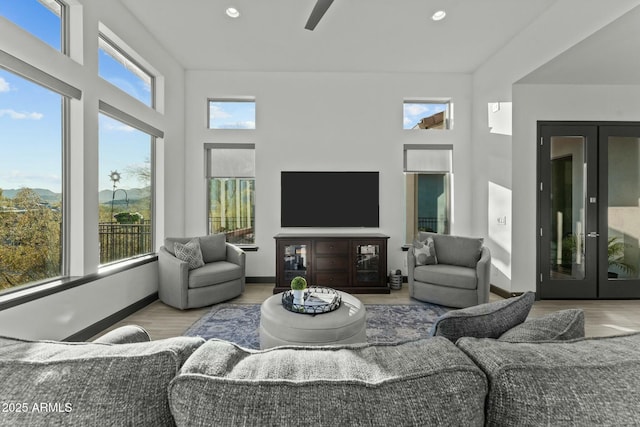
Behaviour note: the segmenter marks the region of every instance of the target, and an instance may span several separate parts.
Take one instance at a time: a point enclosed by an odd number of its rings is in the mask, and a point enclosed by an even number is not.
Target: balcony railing
[[[254,224],[254,218],[240,218],[239,220],[235,218],[228,218],[224,219],[220,217],[209,217],[209,229],[211,234],[218,233],[225,233],[227,242],[237,244],[251,244],[255,243]]]
[[[446,234],[448,233],[448,222],[446,219],[442,219],[434,217],[418,217],[418,231],[438,232],[438,230],[443,230],[443,233]]]
[[[99,223],[100,263],[104,264],[152,252],[152,226],[151,221],[145,220],[140,223],[131,224],[109,223]]]

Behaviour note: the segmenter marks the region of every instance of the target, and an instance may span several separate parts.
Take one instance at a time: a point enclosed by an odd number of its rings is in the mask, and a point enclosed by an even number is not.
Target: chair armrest
[[[163,246],[159,249],[158,256],[159,278],[159,286],[158,291],[160,300],[169,305],[182,309],[187,308],[188,274],[188,263],[180,260],[174,256]]]
[[[93,341],[96,343],[120,344],[147,342],[151,340],[147,331],[142,327],[135,325],[127,325],[115,329],[105,334]]]
[[[246,255],[244,251],[239,247],[235,245],[230,243],[226,243],[226,260],[235,264],[239,265],[244,268],[245,264]]]
[[[489,302],[490,284],[491,260],[490,250],[485,246],[483,246],[480,259],[477,264],[476,269],[478,284],[478,294],[479,304]]]

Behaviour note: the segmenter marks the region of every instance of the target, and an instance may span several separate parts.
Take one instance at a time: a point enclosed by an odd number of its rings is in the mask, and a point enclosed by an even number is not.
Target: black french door
[[[567,298],[585,299],[602,298],[640,298],[640,123],[630,123],[538,122],[538,264],[538,293],[542,299]]]

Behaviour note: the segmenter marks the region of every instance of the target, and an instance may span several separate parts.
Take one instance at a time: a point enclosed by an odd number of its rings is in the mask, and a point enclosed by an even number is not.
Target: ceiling
[[[471,73],[552,5],[555,0],[335,0],[314,31],[305,30],[304,26],[317,0],[187,0],[179,3],[174,0],[120,0],[185,69],[273,71],[410,72],[452,72]],[[227,18],[225,11],[228,6],[236,7],[242,15],[236,19]],[[447,17],[438,23],[430,19],[433,13],[440,9],[447,11]]]

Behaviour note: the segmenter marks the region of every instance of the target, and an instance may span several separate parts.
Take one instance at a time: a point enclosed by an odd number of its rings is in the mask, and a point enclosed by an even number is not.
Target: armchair
[[[189,263],[176,257],[174,246],[176,242],[184,244],[193,239],[189,238],[167,238],[158,253],[159,276],[159,299],[166,304],[183,310],[190,308],[203,307],[234,298],[242,294],[245,286],[245,253],[238,247],[227,242],[223,233],[198,238],[204,263],[203,267],[189,269]]]
[[[446,235],[424,232],[419,232],[416,240],[421,243],[433,238],[432,250],[436,254],[426,262],[420,262],[416,257],[421,250],[416,248],[419,244],[414,243],[407,251],[408,281],[410,296],[419,300],[450,307],[463,308],[489,302],[491,255],[489,249],[483,245],[483,239]],[[428,257],[422,257],[423,261]]]

